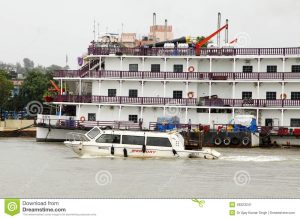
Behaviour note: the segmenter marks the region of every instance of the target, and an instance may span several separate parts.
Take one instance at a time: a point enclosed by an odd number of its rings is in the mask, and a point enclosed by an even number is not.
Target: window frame
[[[172,144],[169,138],[165,137],[161,137],[147,136],[146,141],[146,146],[159,147],[164,147],[169,148],[171,147],[172,149]],[[164,145],[152,145],[148,143],[148,140],[149,138],[152,139],[150,138],[155,139],[153,138],[161,139],[165,139],[167,140],[169,144],[168,146]],[[162,142],[162,140],[158,141],[161,142]]]
[[[267,71],[265,72],[270,73],[276,73],[278,70],[278,66],[276,65],[267,65]]]
[[[182,73],[183,71],[183,65],[181,64],[174,64],[173,67],[173,72],[178,73]]]
[[[112,134],[104,133],[95,140],[96,143],[105,144],[121,144],[121,135],[119,134]],[[105,135],[110,136],[112,136],[111,140],[112,138],[112,141],[110,142],[99,142],[98,140],[103,136]],[[118,142],[113,142],[116,135],[117,137],[118,135]]]
[[[138,115],[134,114],[130,114],[129,116],[128,114],[128,121],[133,121],[134,123],[138,123]],[[132,119],[132,117],[136,117],[136,121],[135,119]]]
[[[117,89],[111,89],[111,88],[107,90],[107,96],[110,97],[116,97],[117,95]],[[114,91],[114,95],[111,95],[110,91],[111,92]]]
[[[96,113],[88,113],[88,121],[96,121]],[[94,118],[94,120],[89,119],[93,116]]]
[[[160,68],[162,68],[160,66],[162,65],[158,64],[151,64],[151,72],[160,72]],[[158,66],[159,66],[159,67],[158,68]],[[157,68],[157,69],[156,70],[156,68]]]
[[[129,64],[129,72],[138,72],[138,68],[139,70],[138,65],[139,64],[131,63],[133,64]],[[134,70],[131,69],[134,68]]]
[[[183,97],[183,91],[181,90],[173,90],[173,99],[182,99]],[[179,95],[179,97],[175,97],[178,95]]]
[[[242,67],[242,72],[245,73],[253,73],[253,66],[251,65],[245,65],[243,66]],[[249,68],[249,70],[246,70],[246,68]],[[250,70],[251,67],[251,72]]]
[[[300,100],[300,92],[298,91],[295,91],[291,92],[291,100]]]
[[[137,98],[138,96],[138,89],[129,89],[128,94],[129,97],[133,98]],[[132,95],[132,92],[136,92],[136,95]]]
[[[291,68],[291,72],[295,73],[299,73],[300,71],[300,65],[292,65]]]
[[[242,91],[242,100],[247,100],[252,99],[253,95],[252,91]],[[250,97],[245,98],[244,95],[248,96],[246,95],[246,94],[250,94],[252,95],[248,95],[252,97],[248,98]]]
[[[144,145],[145,143],[145,136],[131,135],[123,135],[122,136],[121,144],[131,145]],[[124,136],[126,140],[126,138],[128,136],[131,138],[129,139],[133,139],[134,137],[139,138],[143,138],[143,142],[144,143],[140,144],[140,141],[139,144],[133,143],[127,143],[129,142],[124,143]]]
[[[277,92],[273,91],[267,91],[266,94],[266,100],[276,100],[277,98]]]
[[[290,127],[300,127],[300,118],[291,118],[290,121]],[[294,123],[297,119],[297,122],[295,122],[299,125],[295,126],[292,121],[294,120]]]

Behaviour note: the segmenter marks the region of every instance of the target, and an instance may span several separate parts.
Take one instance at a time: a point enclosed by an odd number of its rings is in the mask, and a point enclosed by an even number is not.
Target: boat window
[[[127,135],[123,135],[122,138],[122,144],[140,145],[144,145],[145,143],[145,137],[143,136],[135,136]]]
[[[89,138],[94,139],[100,132],[101,131],[97,128],[94,128],[88,132],[87,135]]]
[[[147,147],[148,145],[151,146],[155,146],[168,147],[172,147],[170,140],[168,138],[158,137],[147,137]]]
[[[95,141],[98,143],[114,143],[119,144],[120,142],[120,135],[104,134],[103,134]]]

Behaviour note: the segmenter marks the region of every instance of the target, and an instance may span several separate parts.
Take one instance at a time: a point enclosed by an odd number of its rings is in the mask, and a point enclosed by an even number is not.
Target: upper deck
[[[258,56],[275,55],[279,56],[300,55],[300,47],[276,48],[203,48],[197,51],[194,47],[186,48],[176,48],[172,49],[168,48],[146,48],[140,47],[136,48],[116,47],[110,47],[112,48],[104,47],[97,47],[92,45],[88,49],[88,55],[112,55],[112,54],[116,55],[139,56]]]

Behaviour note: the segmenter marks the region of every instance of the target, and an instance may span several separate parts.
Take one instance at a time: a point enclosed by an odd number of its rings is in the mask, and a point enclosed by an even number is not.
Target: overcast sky
[[[21,62],[24,56],[34,60],[35,64],[48,65],[52,64],[65,65],[65,58],[68,53],[70,67],[77,68],[77,57],[85,53],[89,43],[93,38],[93,19],[100,23],[100,32],[121,32],[121,23],[124,23],[124,32],[135,32],[139,35],[146,35],[152,22],[152,13],[157,12],[157,23],[163,24],[165,17],[173,27],[174,35],[179,37],[189,35],[193,36],[202,35],[208,35],[216,30],[217,12],[221,11],[223,23],[227,17],[230,23],[229,38],[233,40],[235,36],[240,36],[242,46],[253,47],[277,47],[300,46],[300,0],[189,0],[185,1],[179,0],[72,0],[0,0],[0,61],[12,63]]]

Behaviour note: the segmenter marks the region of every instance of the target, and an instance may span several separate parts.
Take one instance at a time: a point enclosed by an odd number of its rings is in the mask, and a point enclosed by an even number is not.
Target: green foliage
[[[23,110],[27,103],[33,100],[44,102],[43,97],[51,86],[50,81],[53,79],[52,74],[56,70],[68,69],[69,66],[63,67],[56,65],[51,65],[48,67],[40,66],[42,65],[35,66],[33,61],[28,58],[23,58],[23,66],[19,63],[14,64],[10,64],[4,63],[0,61],[0,107],[4,110],[18,111]],[[20,89],[19,95],[11,97],[11,92],[13,88],[12,82],[10,81],[12,78],[11,76],[13,71],[26,77]]]
[[[9,74],[4,70],[0,69],[0,108],[3,108],[11,96],[11,92],[13,88],[13,83],[11,82]]]
[[[43,96],[50,86],[50,81],[52,78],[51,74],[42,72],[40,69],[35,69],[28,71],[27,77],[25,79],[22,85],[20,92],[20,96],[22,96],[23,101],[28,102],[34,100],[38,101],[43,102]]]

